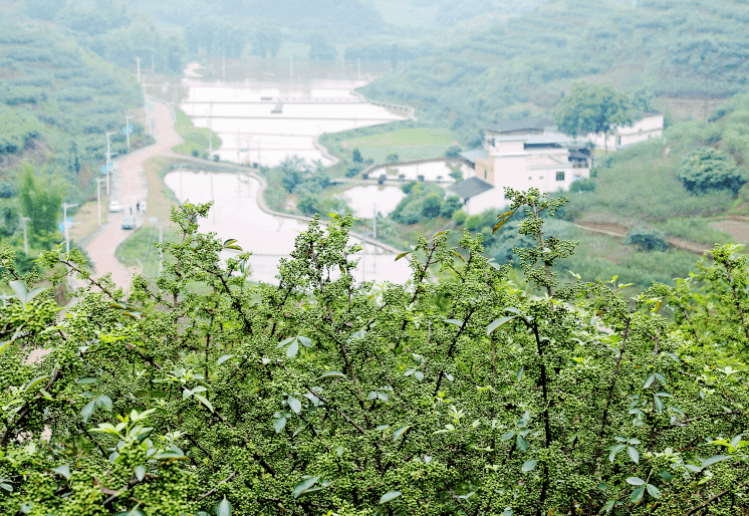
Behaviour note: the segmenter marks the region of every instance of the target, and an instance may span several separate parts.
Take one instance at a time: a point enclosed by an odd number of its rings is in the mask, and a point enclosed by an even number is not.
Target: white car
[[[122,208],[119,202],[115,200],[114,200],[110,202],[109,209],[110,212],[118,212],[122,211]]]

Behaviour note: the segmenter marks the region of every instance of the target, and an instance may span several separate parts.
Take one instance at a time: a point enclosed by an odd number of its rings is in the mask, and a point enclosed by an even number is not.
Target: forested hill
[[[740,0],[641,0],[638,8],[629,3],[593,0],[567,0],[544,5],[527,14],[495,25],[436,52],[434,56],[413,62],[398,74],[375,81],[364,90],[369,97],[409,103],[417,107],[417,114],[423,120],[450,126],[464,135],[500,118],[523,112],[550,112],[573,80],[587,76],[599,82],[613,82],[626,91],[645,87],[662,96],[697,95],[725,95],[744,90],[749,66],[749,41],[745,29],[749,16],[749,5]]]
[[[40,169],[45,167],[67,186],[66,200],[74,202],[93,190],[92,179],[105,155],[106,144],[105,131],[119,131],[124,126],[127,109],[139,106],[142,101],[140,88],[129,73],[103,61],[92,52],[82,49],[75,40],[60,33],[52,25],[24,27],[20,25],[5,23],[0,26],[0,238],[13,233],[18,223],[17,210],[13,202],[18,190],[17,168],[21,159],[29,159]],[[120,133],[112,140],[114,152],[124,149],[124,136]]]

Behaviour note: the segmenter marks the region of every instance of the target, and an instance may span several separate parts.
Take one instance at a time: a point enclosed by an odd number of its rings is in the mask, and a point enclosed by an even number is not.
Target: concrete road
[[[110,272],[115,284],[127,290],[131,284],[132,273],[116,259],[115,250],[133,231],[121,229],[122,219],[130,214],[130,209],[136,217],[138,227],[144,222],[144,215],[136,212],[136,204],[146,199],[147,193],[147,185],[143,167],[144,162],[152,157],[163,156],[179,156],[171,151],[172,147],[184,141],[175,131],[173,113],[167,104],[148,98],[153,107],[155,144],[146,147],[125,155],[114,161],[115,172],[112,177],[112,190],[111,200],[117,200],[123,208],[123,212],[110,214],[105,228],[85,247],[95,267],[95,277],[99,278]]]

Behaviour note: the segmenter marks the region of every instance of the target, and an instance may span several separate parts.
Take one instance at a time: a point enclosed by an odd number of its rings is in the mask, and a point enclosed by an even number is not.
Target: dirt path
[[[95,267],[95,277],[101,277],[110,272],[114,283],[126,290],[130,288],[132,273],[118,261],[115,255],[116,247],[130,235],[131,231],[121,229],[122,218],[130,214],[130,208],[135,213],[137,203],[146,199],[147,190],[143,167],[144,161],[157,156],[180,156],[171,151],[172,147],[183,142],[182,138],[175,132],[173,114],[168,104],[149,98],[149,102],[153,105],[154,127],[154,135],[156,143],[126,155],[115,161],[115,173],[112,178],[112,200],[117,200],[124,208],[123,212],[110,214],[107,223],[98,234],[85,247]],[[136,214],[137,226],[143,224],[145,216],[141,214]]]
[[[594,223],[587,222],[575,224],[575,226],[581,229],[599,234],[603,234],[620,238],[626,238],[628,230],[628,228],[617,224],[607,223]],[[665,240],[674,247],[696,253],[702,255],[711,248],[711,246],[673,237],[666,237]]]

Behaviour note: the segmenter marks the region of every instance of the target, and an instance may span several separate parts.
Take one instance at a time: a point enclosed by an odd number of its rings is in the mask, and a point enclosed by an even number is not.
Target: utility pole
[[[140,57],[136,57],[135,59],[137,64],[137,82],[140,83],[141,81],[140,63],[141,59]]]
[[[101,207],[100,190],[101,181],[106,181],[106,178],[97,177],[96,179],[97,183],[97,195],[98,217],[98,223],[100,227],[102,223],[101,211]]]
[[[209,149],[208,153],[209,155],[209,159],[211,159],[211,156],[213,152],[212,145],[212,100],[210,101],[209,116],[208,120],[209,136]]]
[[[32,218],[22,216],[20,217],[23,223],[24,241],[24,252],[28,257],[28,249],[27,228],[27,222],[32,220],[30,219]]]
[[[112,171],[110,167],[111,157],[111,147],[110,136],[114,134],[114,132],[106,132],[107,142],[106,166],[107,176],[107,196],[110,197],[111,179],[111,175]]]
[[[66,245],[66,252],[68,255],[70,251],[69,238],[69,226],[67,218],[67,209],[72,208],[78,206],[78,204],[73,204],[63,203],[62,207],[64,214],[64,220],[63,222],[65,235]]]
[[[126,116],[126,125],[125,129],[126,137],[126,142],[128,153],[130,150],[130,129],[129,120],[133,117],[129,116]]]

